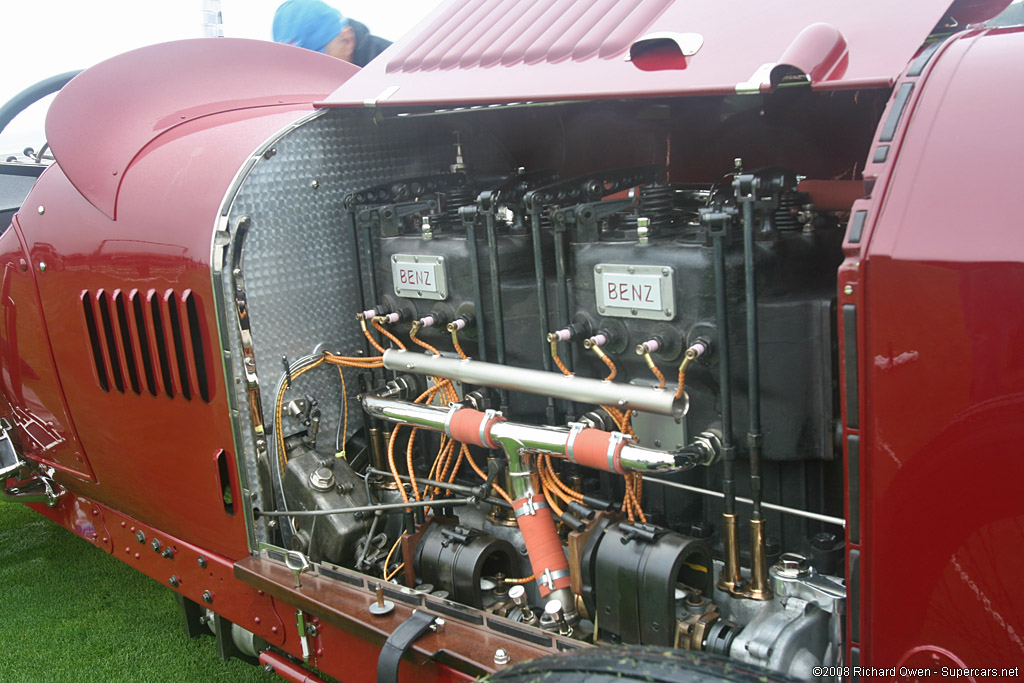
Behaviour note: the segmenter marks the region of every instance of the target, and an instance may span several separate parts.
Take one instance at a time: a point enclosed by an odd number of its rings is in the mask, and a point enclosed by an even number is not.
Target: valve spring
[[[669,184],[655,183],[641,186],[639,193],[638,211],[637,215],[631,214],[623,217],[621,224],[623,230],[635,230],[637,226],[637,216],[643,216],[649,219],[651,230],[660,230],[671,226],[675,207],[675,190]]]
[[[455,230],[461,228],[462,223],[459,213],[459,208],[473,204],[475,199],[473,191],[467,187],[462,187],[450,191],[444,195],[444,209],[441,214],[441,218],[442,228],[448,230]]]
[[[795,214],[799,211],[801,202],[800,197],[796,192],[790,191],[786,191],[780,197],[780,203],[779,208],[774,211],[772,221],[775,228],[780,231],[798,230],[801,227]]]

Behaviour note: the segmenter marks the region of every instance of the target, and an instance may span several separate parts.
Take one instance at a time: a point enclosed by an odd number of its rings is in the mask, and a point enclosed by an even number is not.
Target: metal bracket
[[[434,615],[417,610],[394,630],[384,643],[378,660],[377,673],[377,683],[398,683],[399,666],[404,653],[421,637],[429,630],[435,621]]]

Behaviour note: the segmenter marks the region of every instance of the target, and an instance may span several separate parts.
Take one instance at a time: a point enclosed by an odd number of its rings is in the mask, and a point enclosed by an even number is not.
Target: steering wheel
[[[50,77],[36,83],[18,93],[0,107],[0,134],[9,123],[19,114],[35,102],[59,90],[83,70],[74,70]],[[48,146],[45,141],[39,152],[35,154],[34,158],[37,164],[41,159]],[[26,150],[26,156],[31,150],[30,148]]]

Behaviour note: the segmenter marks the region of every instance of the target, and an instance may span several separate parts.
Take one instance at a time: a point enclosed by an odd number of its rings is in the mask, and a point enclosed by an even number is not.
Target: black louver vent
[[[152,289],[148,292],[115,290],[111,293],[101,289],[94,292],[86,290],[80,296],[97,382],[104,391],[141,394],[146,391],[153,396],[181,397],[188,401],[197,398],[210,402],[211,387],[208,373],[210,365],[208,336],[199,300],[189,289],[180,295],[171,289],[162,294]]]

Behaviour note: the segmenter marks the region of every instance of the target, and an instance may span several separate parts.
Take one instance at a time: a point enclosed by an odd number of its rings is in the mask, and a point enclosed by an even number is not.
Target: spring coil
[[[659,183],[641,186],[639,190],[638,206],[637,213],[624,216],[620,224],[621,229],[628,231],[636,231],[638,215],[649,219],[649,227],[653,230],[661,230],[671,226],[673,219],[676,195],[675,191],[670,185]]]
[[[779,207],[773,212],[772,223],[775,229],[780,231],[799,230],[801,227],[796,215],[799,211],[801,206],[800,196],[796,193],[791,191],[786,191],[780,197]]]
[[[444,195],[443,200],[444,209],[441,213],[441,218],[442,228],[446,230],[456,230],[461,228],[462,222],[458,212],[461,207],[473,204],[475,199],[473,191],[467,187],[462,187],[450,191]]]

